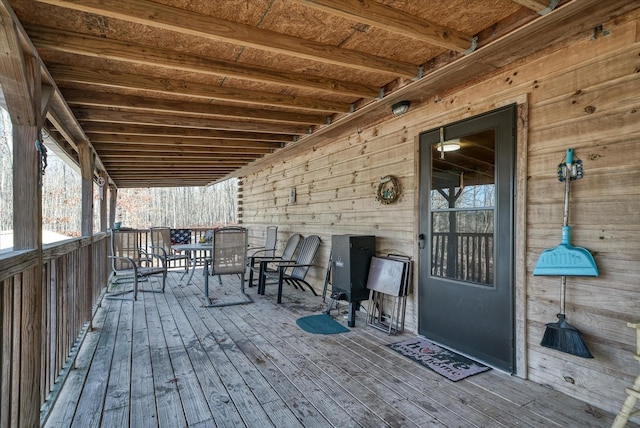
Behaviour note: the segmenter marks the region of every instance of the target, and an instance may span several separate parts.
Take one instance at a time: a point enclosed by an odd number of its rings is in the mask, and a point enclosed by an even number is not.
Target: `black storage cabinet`
[[[367,235],[332,235],[332,300],[344,300],[350,303],[348,323],[352,328],[355,324],[355,310],[359,302],[369,298],[369,291],[366,286],[372,256],[376,254],[375,236]]]

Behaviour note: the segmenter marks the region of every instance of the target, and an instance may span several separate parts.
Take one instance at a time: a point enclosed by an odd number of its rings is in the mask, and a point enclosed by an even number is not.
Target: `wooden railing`
[[[41,252],[37,250],[14,251],[0,255],[0,331],[1,359],[0,386],[0,426],[33,426],[35,422],[46,416],[52,396],[61,381],[60,375],[73,363],[73,351],[91,324],[94,308],[107,284],[109,272],[107,261],[109,237],[107,233],[100,233],[92,237],[69,240],[62,243],[45,246]]]
[[[493,267],[493,233],[450,233],[444,232],[442,233],[434,233],[432,237],[431,268],[431,275],[483,284],[492,284],[494,276]]]

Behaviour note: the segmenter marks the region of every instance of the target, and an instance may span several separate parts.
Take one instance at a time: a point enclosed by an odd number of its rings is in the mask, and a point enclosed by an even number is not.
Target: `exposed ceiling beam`
[[[420,18],[410,14],[374,1],[352,0],[297,0],[301,3],[329,13],[396,33],[447,49],[462,52],[472,49],[472,35],[467,34]]]
[[[227,154],[231,157],[235,157],[251,155],[252,157],[264,155],[263,154],[272,152],[269,148],[261,147],[232,147],[210,146],[181,146],[177,147],[172,147],[170,153],[184,153],[221,154]],[[167,154],[167,146],[156,146],[137,144],[105,143],[95,143],[96,150],[100,151],[100,157],[104,154],[116,153],[119,151],[141,154],[142,153],[158,153]]]
[[[318,114],[314,115],[294,112],[236,107],[234,106],[209,104],[192,102],[125,95],[103,92],[69,89],[64,91],[64,95],[68,103],[73,106],[112,107],[129,111],[147,111],[163,113],[171,113],[181,115],[197,115],[263,121],[304,124],[308,126],[326,123],[326,116]]]
[[[11,120],[15,124],[26,126],[36,126],[36,107],[33,102],[33,93],[28,82],[32,81],[24,56],[19,34],[15,24],[5,7],[0,7],[0,84]]]
[[[236,161],[240,160],[251,161],[264,153],[244,153],[237,150],[228,150],[217,148],[201,148],[197,149],[181,148],[176,148],[171,151],[171,156],[188,159],[193,158],[202,161],[202,156],[210,156],[219,157],[225,161]],[[103,159],[107,160],[115,158],[123,159],[136,158],[152,159],[155,157],[166,156],[167,152],[165,148],[160,147],[140,149],[139,146],[135,147],[118,146],[110,148],[100,148],[100,155]]]
[[[282,147],[284,143],[272,142],[265,142],[250,140],[233,140],[213,139],[191,138],[171,137],[137,136],[114,134],[89,134],[90,139],[97,148],[102,148],[109,145],[138,146],[138,145],[147,146],[162,147],[166,150],[175,147],[210,147],[227,148],[239,150],[254,150],[258,153],[268,153]]]
[[[554,9],[558,2],[558,0],[511,0],[514,2],[521,5],[542,15],[548,13]]]
[[[223,156],[227,159],[238,159],[238,158],[251,160],[264,154],[269,153],[267,149],[254,149],[256,150],[247,149],[210,147],[176,147],[171,149],[172,153],[188,155],[194,154],[207,155]],[[101,157],[120,153],[124,154],[128,153],[149,154],[153,154],[162,153],[166,154],[167,150],[166,146],[146,146],[142,148],[138,145],[129,146],[119,145],[96,145],[96,150],[98,150]]]
[[[38,72],[42,74],[41,81],[52,88],[46,118],[60,133],[67,143],[76,151],[78,142],[86,141],[86,136],[82,128],[76,120],[61,94],[53,78],[45,67],[39,67]],[[16,40],[20,40],[20,44],[24,45],[24,50],[37,58],[37,64],[41,61],[37,51],[7,0],[0,0],[0,20],[4,29],[10,29],[4,25],[11,25],[16,35]],[[65,159],[70,160],[72,164],[76,162],[56,140],[57,147],[50,147],[55,153]],[[7,37],[0,37],[0,50],[2,54],[0,61],[0,67],[3,67],[2,63],[5,58],[5,44],[12,41]],[[0,69],[0,86],[4,86],[1,80],[12,75],[6,70]],[[99,158],[96,158],[96,167],[105,170]],[[22,47],[13,52],[12,55],[22,52]],[[4,91],[10,91],[6,88],[0,88]],[[24,98],[21,103],[30,98]],[[25,78],[21,79],[26,82]]]
[[[242,103],[292,108],[328,112],[347,112],[351,109],[349,103],[322,100],[299,97],[290,95],[217,86],[166,78],[126,73],[117,71],[57,64],[47,67],[61,87],[63,82],[78,83],[114,88],[153,91],[158,93],[198,97],[210,100],[215,99]]]
[[[287,143],[295,140],[291,134],[266,133],[250,132],[209,129],[187,128],[182,128],[159,125],[148,125],[126,124],[106,125],[103,123],[95,122],[93,123],[87,123],[84,127],[88,135],[95,139],[95,134],[103,134],[139,136],[178,137],[186,139],[206,139],[246,140]]]
[[[39,49],[45,49],[79,55],[125,62],[223,77],[230,77],[265,83],[297,88],[327,91],[333,94],[370,98],[379,95],[379,88],[359,83],[268,68],[215,59],[208,59],[150,46],[130,43],[81,34],[53,28],[25,25],[32,41]]]
[[[218,163],[214,166],[202,161],[198,162],[195,158],[179,158],[167,156],[163,157],[145,157],[124,159],[120,157],[116,157],[105,160],[105,164],[115,171],[121,171],[124,169],[131,169],[143,173],[158,168],[166,168],[168,172],[177,167],[197,167],[210,168],[218,171],[233,169],[246,165],[251,161],[247,160],[228,160],[224,162]]]
[[[267,133],[288,133],[294,135],[303,135],[309,132],[308,127],[299,125],[283,124],[276,124],[264,122],[219,120],[210,118],[180,117],[173,115],[168,115],[145,113],[128,112],[94,108],[90,109],[77,109],[74,111],[76,116],[81,123],[92,122],[117,123],[145,125],[157,125],[172,126],[186,128],[196,128],[226,130],[262,132]]]
[[[146,0],[138,0],[134,2],[127,0],[37,0],[43,3],[110,17],[148,26],[177,32],[216,41],[222,41],[275,53],[283,54],[329,64],[367,71],[382,72],[398,76],[413,77],[417,75],[418,68],[416,65],[324,44],[238,23],[231,22]]]

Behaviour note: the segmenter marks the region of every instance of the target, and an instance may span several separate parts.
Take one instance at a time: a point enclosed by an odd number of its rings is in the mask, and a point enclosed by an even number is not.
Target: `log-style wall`
[[[624,390],[637,375],[638,366],[631,356],[636,338],[626,322],[639,322],[640,280],[640,156],[638,152],[640,133],[640,12],[636,11],[613,22],[604,22],[602,30],[587,34],[570,45],[547,47],[540,53],[448,93],[425,93],[423,100],[414,100],[408,114],[360,129],[354,129],[339,138],[318,144],[304,153],[273,164],[240,180],[241,221],[254,230],[262,230],[268,224],[278,224],[281,246],[290,233],[319,234],[324,242],[312,282],[321,291],[332,234],[376,234],[379,254],[396,253],[417,257],[418,133],[512,103],[520,105],[517,177],[518,195],[527,199],[517,201],[516,272],[517,346],[518,374],[616,413],[625,397]],[[573,183],[571,205],[572,244],[592,250],[601,275],[596,278],[568,278],[567,320],[580,329],[595,359],[584,359],[539,346],[547,322],[554,322],[559,308],[559,277],[533,277],[532,269],[541,251],[559,244],[563,205],[563,186],[556,178],[556,169],[570,146],[584,165],[584,179]],[[399,178],[403,189],[398,203],[383,206],[375,200],[375,190],[380,177],[391,174]],[[407,310],[407,328],[417,332],[417,301],[410,299]],[[296,202],[289,202],[290,189],[296,188]]]

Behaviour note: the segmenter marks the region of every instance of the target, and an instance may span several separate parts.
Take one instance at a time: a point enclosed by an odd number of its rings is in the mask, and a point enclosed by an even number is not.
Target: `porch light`
[[[460,149],[460,144],[461,140],[458,138],[454,139],[453,139],[445,141],[437,145],[437,150],[440,152],[448,152],[455,151]]]
[[[399,116],[407,112],[409,108],[411,102],[407,100],[403,100],[396,103],[391,106],[391,110],[392,112],[395,116]]]

